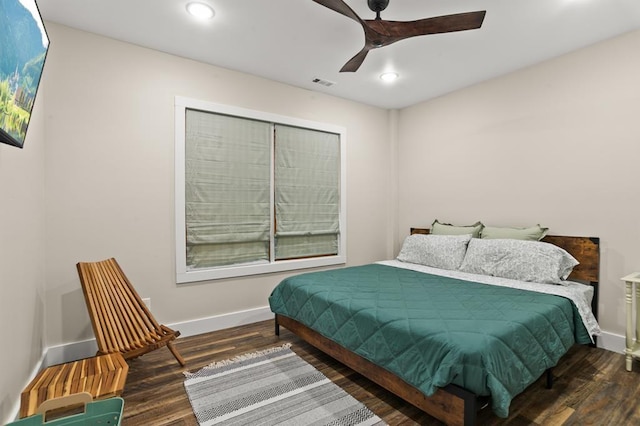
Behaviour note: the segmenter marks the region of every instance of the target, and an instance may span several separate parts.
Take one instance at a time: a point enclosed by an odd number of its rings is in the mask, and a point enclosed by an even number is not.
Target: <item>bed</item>
[[[276,316],[276,334],[282,326],[366,377],[447,424],[456,425],[474,425],[479,409],[488,403],[498,416],[507,417],[510,400],[546,372],[549,383],[551,369],[573,344],[594,344],[599,330],[595,321],[599,267],[599,239],[584,237],[546,236],[543,241],[563,249],[579,261],[567,279],[589,285],[576,284],[579,303],[563,292],[574,292],[565,285],[545,285],[554,288],[550,294],[531,290],[532,283],[523,283],[522,288],[487,282],[487,277],[468,274],[393,261],[299,275],[282,280],[270,297],[269,303]],[[429,234],[429,229],[411,228],[411,234]],[[498,322],[492,317],[497,313],[506,318]],[[498,346],[497,354],[491,353]]]

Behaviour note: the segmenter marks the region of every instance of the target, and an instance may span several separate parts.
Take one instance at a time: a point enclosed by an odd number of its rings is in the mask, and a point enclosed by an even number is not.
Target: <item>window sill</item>
[[[177,272],[176,279],[178,284],[221,279],[265,274],[279,272],[292,271],[325,266],[341,265],[346,263],[346,256],[337,255],[311,259],[298,259],[274,262],[275,263],[262,263],[238,265],[232,265],[224,267]]]

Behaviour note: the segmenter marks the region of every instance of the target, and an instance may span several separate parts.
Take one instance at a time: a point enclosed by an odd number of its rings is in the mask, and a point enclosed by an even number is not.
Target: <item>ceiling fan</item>
[[[372,49],[383,47],[404,39],[416,36],[469,30],[480,28],[484,19],[486,11],[469,12],[435,17],[411,21],[389,21],[381,19],[380,14],[389,5],[389,0],[367,0],[369,8],[376,13],[376,18],[372,20],[363,20],[342,0],[312,0],[315,2],[354,20],[362,25],[365,35],[365,46],[341,68],[340,72],[355,72],[360,67],[368,53]]]

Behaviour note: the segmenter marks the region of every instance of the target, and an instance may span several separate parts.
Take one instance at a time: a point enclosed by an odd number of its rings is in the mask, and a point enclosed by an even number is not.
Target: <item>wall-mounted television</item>
[[[49,46],[49,39],[35,0],[0,0],[0,142],[23,148],[33,107]]]

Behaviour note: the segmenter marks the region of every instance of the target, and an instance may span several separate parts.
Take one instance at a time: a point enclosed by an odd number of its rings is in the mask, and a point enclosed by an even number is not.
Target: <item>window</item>
[[[281,271],[346,263],[345,217],[346,209],[345,184],[345,130],[339,127],[178,97],[176,101],[176,245],[177,282],[187,282]]]

